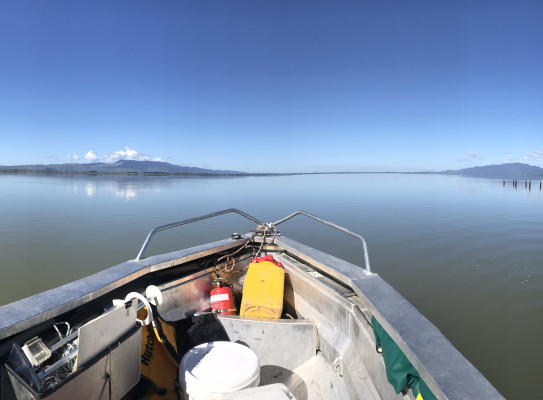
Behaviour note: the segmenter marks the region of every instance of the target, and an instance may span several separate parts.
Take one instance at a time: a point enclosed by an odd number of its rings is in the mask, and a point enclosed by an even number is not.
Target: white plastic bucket
[[[249,348],[240,344],[220,341],[201,344],[191,349],[184,355],[179,366],[179,380],[184,392],[184,400],[216,400],[224,394],[243,389],[258,386],[260,381],[260,366],[256,354]]]

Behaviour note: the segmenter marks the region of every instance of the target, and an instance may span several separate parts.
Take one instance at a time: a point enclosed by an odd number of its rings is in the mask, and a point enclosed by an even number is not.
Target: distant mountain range
[[[461,169],[454,171],[444,171],[440,174],[455,175],[459,175],[473,177],[500,178],[503,179],[543,179],[543,168],[521,163],[507,163],[505,164],[482,166]]]
[[[237,171],[225,170],[216,170],[201,168],[175,165],[166,162],[150,161],[120,160],[114,163],[70,163],[42,165],[43,164],[31,165],[5,166],[0,166],[0,171],[7,172],[45,172],[54,173],[97,174],[172,174],[207,175],[244,175],[245,173]]]
[[[114,163],[79,163],[23,165],[13,166],[0,166],[0,172],[27,173],[39,172],[44,173],[94,174],[134,174],[157,175],[221,175],[226,176],[261,175],[289,175],[308,174],[295,172],[278,174],[272,173],[257,174],[230,170],[217,170],[176,165],[165,162],[151,161],[121,160]],[[521,163],[509,163],[497,165],[490,165],[438,172],[419,172],[423,174],[438,174],[505,179],[543,179],[543,168]],[[328,174],[330,173],[314,172],[314,174]],[[357,173],[355,172],[334,172],[338,173]]]

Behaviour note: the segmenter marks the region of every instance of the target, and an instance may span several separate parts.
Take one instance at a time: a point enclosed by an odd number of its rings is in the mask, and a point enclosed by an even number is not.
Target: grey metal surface
[[[336,374],[342,375],[343,384],[352,399],[402,399],[396,395],[387,381],[382,360],[375,350],[375,344],[369,323],[365,327],[357,317],[357,308],[345,295],[352,297],[355,293],[335,283],[329,287],[330,279],[287,255],[283,254],[275,257],[282,262],[288,277],[289,284],[285,287],[287,303],[293,303],[299,317],[310,318],[317,328],[319,336],[320,354],[331,366]],[[374,361],[370,366],[376,366],[378,370],[366,368],[363,358]],[[375,378],[379,378],[382,382],[375,382]]]
[[[160,226],[155,228],[150,231],[137,256],[135,260],[140,261],[143,257],[144,253],[151,241],[153,237],[157,232],[168,229],[211,218],[225,214],[230,213],[236,213],[256,223],[261,225],[262,222],[251,216],[237,209],[229,209],[220,211],[189,219]]]
[[[392,386],[388,383],[383,358],[376,350],[375,340],[371,326],[357,307],[352,307],[352,311],[350,315],[350,329],[349,334],[350,340],[341,357],[345,379],[350,380],[356,391],[373,393],[373,389],[384,399],[390,399],[405,400],[413,397],[405,397],[401,394],[396,394]]]
[[[357,399],[362,400],[380,400],[380,397],[353,397],[341,376],[335,372],[329,362],[321,356],[316,356],[295,370],[293,375],[302,379],[306,389],[306,393],[305,397],[299,390],[299,387],[293,387],[292,391],[295,393],[300,400],[319,400],[338,399],[353,400]],[[288,381],[287,386],[293,384]]]
[[[424,381],[439,399],[475,399],[486,400],[503,398],[499,393],[488,381],[444,336],[439,330],[389,284],[377,275],[368,276],[357,266],[284,237],[276,238],[276,243],[295,256],[309,263],[352,287],[362,301],[366,309],[373,314],[419,372]]]
[[[299,272],[290,260],[284,257],[279,257],[289,278],[293,293],[293,301],[298,317],[310,319],[314,322],[318,331],[320,344],[320,350],[326,359],[332,362],[343,352],[349,341],[349,325],[350,303],[345,299],[323,285],[309,275]]]
[[[40,323],[47,321],[100,297],[149,273],[168,268],[237,247],[247,242],[248,238],[245,237],[239,240],[228,239],[169,253],[149,257],[141,261],[127,261],[87,277],[59,287],[0,307],[0,340],[23,331]]]
[[[84,367],[90,361],[110,346],[117,341],[136,325],[137,304],[137,300],[133,300],[130,307],[119,306],[108,312],[103,314],[80,327],[78,331],[78,351],[76,363],[76,368]]]
[[[252,400],[256,399],[263,400],[297,400],[287,387],[279,382],[274,384],[266,385],[242,390],[226,394],[220,397],[220,400]]]
[[[364,278],[368,276],[361,267],[346,262],[340,259],[288,238],[284,236],[280,236],[275,239],[275,243],[292,255],[301,260],[309,264],[346,285],[352,287],[352,280],[358,278]]]
[[[216,269],[212,267],[196,273],[184,278],[158,286],[162,293],[163,297],[163,302],[158,306],[158,310],[162,318],[167,321],[174,321],[183,319],[191,316],[198,312],[209,310],[211,308],[209,294],[212,288],[213,278],[210,274]]]
[[[318,355],[313,357],[301,366],[292,371],[283,369],[278,367],[273,367],[266,369],[263,375],[261,375],[261,384],[268,384],[281,383],[288,387],[297,400],[328,400],[332,399],[345,400],[376,400],[380,397],[354,397],[348,390],[342,377],[336,374],[328,362],[321,356]]]
[[[275,227],[280,224],[298,215],[303,215],[315,220],[326,225],[334,228],[351,236],[361,240],[363,248],[363,253],[365,269],[365,274],[371,275],[371,267],[369,259],[369,255],[365,239],[360,235],[336,224],[304,211],[299,210],[275,222],[270,224],[270,226]]]
[[[276,366],[292,371],[316,355],[316,333],[313,325],[310,321],[283,319],[275,320],[267,319],[241,318],[237,316],[219,315],[219,319],[226,331],[231,341],[247,345],[257,354],[261,367]]]
[[[67,343],[73,340],[78,337],[78,332],[76,331],[64,337],[60,340],[51,346],[49,349],[52,352],[58,349],[63,346]]]

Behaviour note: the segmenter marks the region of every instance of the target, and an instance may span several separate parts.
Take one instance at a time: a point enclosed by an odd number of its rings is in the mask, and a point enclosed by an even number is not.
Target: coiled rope
[[[219,264],[222,260],[226,259],[225,265],[222,269],[218,269],[217,273],[218,272],[222,271],[226,273],[230,273],[234,270],[236,263],[234,256],[240,252],[244,249],[248,247],[255,237],[262,234],[262,240],[255,255],[253,251],[253,257],[258,257],[264,246],[264,245],[268,245],[273,244],[275,239],[277,235],[277,229],[275,226],[261,225],[257,225],[255,232],[251,236],[247,242],[242,246],[232,253],[224,255],[217,259],[216,263]],[[273,229],[273,236],[270,242],[266,244],[266,238]],[[228,265],[231,261],[232,263],[230,266]]]

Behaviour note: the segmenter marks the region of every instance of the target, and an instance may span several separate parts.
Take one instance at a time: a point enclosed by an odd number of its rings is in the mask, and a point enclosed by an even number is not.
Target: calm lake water
[[[543,372],[543,194],[538,188],[528,192],[521,183],[516,190],[509,183],[503,188],[502,181],[439,175],[350,174],[229,178],[190,178],[168,177],[0,175],[0,304],[5,304],[83,277],[135,257],[149,230],[156,226],[228,208],[238,208],[264,221],[272,222],[298,209],[303,209],[364,235],[368,244],[372,268],[401,293],[441,330],[448,338],[508,399],[541,399],[540,381]],[[233,232],[247,232],[255,227],[240,216],[233,214],[160,233],[148,254],[169,251],[225,238]],[[282,234],[362,266],[362,254],[358,241],[304,217],[300,216],[281,225]]]

